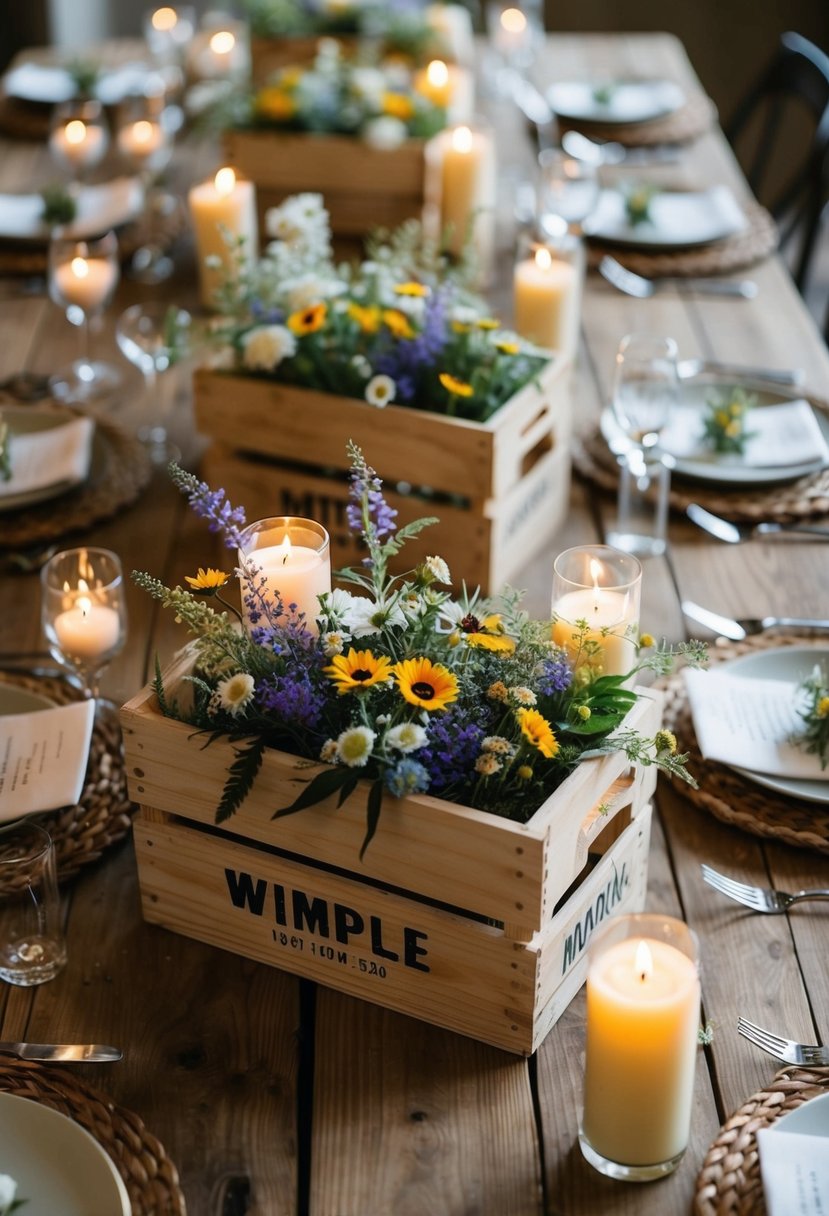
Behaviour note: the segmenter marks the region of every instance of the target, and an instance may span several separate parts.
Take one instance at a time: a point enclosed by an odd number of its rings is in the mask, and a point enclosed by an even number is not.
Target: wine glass
[[[120,277],[117,237],[110,231],[100,238],[81,241],[57,237],[50,242],[48,278],[50,299],[66,311],[67,320],[81,329],[81,356],[69,367],[50,378],[50,389],[57,398],[71,402],[91,400],[109,393],[120,383],[121,377],[112,365],[90,359],[90,322],[99,316],[111,301]]]
[[[139,369],[144,377],[145,399],[145,414],[150,420],[138,430],[139,438],[148,446],[153,463],[164,464],[180,458],[180,450],[168,439],[167,422],[174,403],[178,377],[174,374],[178,363],[190,354],[190,314],[174,304],[158,302],[132,305],[121,314],[116,327],[116,340],[124,356]]]
[[[156,284],[168,279],[174,270],[173,262],[161,245],[164,222],[181,210],[178,198],[158,184],[158,177],[172,157],[172,130],[165,117],[164,100],[162,95],[133,98],[124,113],[115,138],[119,154],[132,170],[141,176],[145,193],[145,212],[147,224],[147,241],[134,251],[130,264],[131,277],[143,283]]]
[[[53,112],[50,125],[49,148],[53,159],[63,168],[69,171],[73,182],[81,182],[86,171],[101,162],[109,146],[109,133],[101,102],[95,99],[67,101],[56,106]]]
[[[56,553],[43,567],[41,573],[41,621],[52,656],[77,676],[86,698],[98,700],[100,678],[104,669],[124,645],[127,617],[121,561],[114,552],[100,548],[83,547]]]
[[[566,230],[579,234],[582,223],[595,208],[599,197],[599,184],[596,166],[569,155],[560,148],[543,149],[539,157],[539,178],[537,196],[537,215],[539,227],[545,236],[556,237]]]
[[[670,477],[669,461],[659,450],[660,436],[678,399],[677,343],[671,338],[645,331],[624,336],[617,351],[613,388],[612,410],[617,423],[630,443],[619,459],[620,468],[617,524],[608,536],[608,543],[640,556],[652,556],[665,551]]]

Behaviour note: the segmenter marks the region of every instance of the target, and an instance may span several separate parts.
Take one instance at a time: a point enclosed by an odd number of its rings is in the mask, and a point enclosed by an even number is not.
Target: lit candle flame
[[[280,547],[281,563],[283,566],[287,564],[291,556],[292,548],[290,537],[287,533]]]
[[[174,28],[178,20],[177,12],[172,7],[162,7],[152,14],[151,21],[153,28],[159,31],[169,31]]]
[[[154,127],[152,123],[147,120],[137,120],[133,125],[133,134],[137,143],[146,143],[150,141],[153,135]]]
[[[219,170],[216,174],[214,180],[214,185],[217,193],[223,196],[228,196],[233,193],[236,185],[236,175],[232,168],[226,167]]]
[[[92,604],[91,599],[87,596],[79,596],[76,601],[76,606],[81,612],[82,619],[88,618],[91,611]]]
[[[526,30],[527,24],[527,20],[524,14],[520,9],[514,8],[507,8],[501,13],[500,22],[503,29],[510,34],[521,34]]]
[[[87,261],[81,257],[74,257],[71,262],[71,270],[74,276],[79,279],[83,279],[89,275],[89,266]]]
[[[86,124],[81,120],[77,119],[73,119],[66,124],[65,131],[65,135],[66,139],[69,144],[78,145],[84,142],[86,138],[87,132]]]
[[[636,950],[634,964],[635,971],[643,983],[649,979],[653,971],[653,961],[651,952],[645,940],[640,940]]]
[[[454,149],[461,153],[469,153],[472,148],[472,132],[468,126],[459,126],[452,132],[452,144]]]
[[[235,47],[236,39],[234,34],[226,29],[213,34],[209,42],[210,49],[216,54],[221,55],[229,55]]]
[[[591,577],[593,581],[594,603],[594,611],[598,612],[600,605],[600,595],[599,578],[603,571],[601,563],[596,558],[591,558],[589,565]]]
[[[553,260],[549,250],[543,246],[536,249],[534,257],[535,263],[538,268],[543,271],[547,271],[551,269]]]
[[[428,81],[433,87],[440,88],[444,87],[447,83],[449,78],[449,70],[445,62],[438,60],[433,60],[428,65],[426,71]]]

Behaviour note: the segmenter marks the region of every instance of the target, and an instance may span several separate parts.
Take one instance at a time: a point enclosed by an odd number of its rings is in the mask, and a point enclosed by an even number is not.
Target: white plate
[[[645,122],[666,116],[676,111],[685,103],[686,97],[681,88],[673,81],[655,79],[607,82],[609,93],[606,101],[596,100],[595,91],[604,87],[601,82],[565,81],[552,85],[546,93],[547,100],[554,112],[562,118],[585,122],[623,124]]]
[[[112,1160],[94,1138],[77,1123],[54,1110],[31,1100],[0,1092],[0,1171],[11,1175],[18,1184],[17,1197],[26,1201],[20,1216],[72,1216],[130,1216],[131,1206],[126,1188]]]
[[[772,1124],[771,1131],[829,1137],[829,1093],[824,1093],[804,1103]]]
[[[588,237],[620,245],[644,248],[677,249],[697,247],[730,237],[744,230],[746,226],[745,215],[728,187],[719,186],[696,192],[662,191],[655,194],[650,203],[650,220],[634,225],[629,222],[623,193],[616,189],[601,190],[596,208],[583,222],[584,233]]]
[[[12,511],[57,497],[82,484],[100,470],[103,458],[103,452],[97,430],[93,433],[89,467],[86,478],[60,480],[38,488],[7,495],[0,495],[0,514]],[[60,408],[41,410],[31,407],[8,407],[4,405],[0,411],[0,415],[12,434],[30,434],[62,426],[77,417],[72,411]]]
[[[0,716],[13,715],[39,711],[55,707],[55,701],[45,696],[11,684],[0,682]],[[0,1173],[4,1172],[0,1166]]]
[[[811,674],[816,664],[822,664],[825,669],[829,667],[829,646],[793,646],[750,653],[721,665],[718,670],[727,671],[742,678],[775,679],[794,684],[799,683]],[[829,804],[829,782],[817,780],[789,778],[756,773],[736,766],[731,767],[747,779],[776,792],[796,798],[823,804]]]
[[[7,96],[23,101],[46,104],[56,104],[72,100],[77,96],[77,88],[70,72],[62,65],[26,62],[8,72],[2,79],[2,87]],[[146,63],[134,62],[115,68],[102,70],[95,83],[94,94],[104,105],[115,105],[131,95],[143,93],[151,70]]]
[[[773,466],[764,467],[740,465],[733,455],[718,455],[712,452],[705,457],[672,457],[674,474],[697,481],[733,485],[765,485],[786,482],[818,471],[825,465],[822,459],[799,465]],[[800,391],[781,388],[770,389],[740,378],[705,374],[693,379],[682,381],[680,388],[682,404],[696,404],[702,410],[706,403],[706,397],[713,391],[724,391],[737,387],[744,388],[756,397],[756,407],[784,404],[802,397]],[[630,441],[619,425],[610,407],[603,411],[600,420],[600,430],[612,452],[621,456],[630,446]],[[829,415],[817,409],[815,415],[825,437],[829,443]]]
[[[139,215],[144,205],[144,190],[140,177],[122,176],[105,183],[81,188],[76,195],[77,213],[72,223],[63,227],[61,235],[69,238],[82,239],[122,226]],[[0,239],[7,241],[20,241],[46,243],[50,238],[50,228],[42,221],[43,199],[39,194],[0,194]]]

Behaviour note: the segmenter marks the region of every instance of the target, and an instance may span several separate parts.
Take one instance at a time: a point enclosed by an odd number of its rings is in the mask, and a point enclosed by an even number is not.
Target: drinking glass
[[[568,155],[561,148],[549,148],[542,151],[539,156],[539,177],[537,193],[537,219],[540,230],[548,237],[557,237],[565,230],[580,234],[581,224],[594,210],[599,198],[599,185],[596,166]]]
[[[66,401],[87,401],[111,392],[120,382],[121,376],[112,365],[90,359],[90,322],[99,316],[111,301],[120,277],[117,239],[113,231],[97,239],[82,241],[60,238],[52,239],[49,250],[49,294],[54,303],[65,309],[68,321],[81,328],[80,358],[50,379],[50,388],[55,396]]]
[[[665,552],[670,481],[670,464],[659,448],[660,435],[678,399],[677,345],[673,338],[642,332],[624,336],[618,349],[614,376],[612,409],[617,423],[629,441],[629,448],[619,457],[620,473],[617,522],[607,537],[611,545],[645,558]]]
[[[124,645],[127,619],[123,575],[120,560],[116,554],[106,549],[82,547],[57,553],[43,567],[41,573],[41,621],[52,656],[77,676],[86,698],[98,700],[100,678],[104,669]]]
[[[138,430],[138,437],[148,446],[152,460],[161,465],[180,458],[180,450],[168,439],[167,424],[174,405],[178,382],[177,364],[190,354],[190,314],[172,303],[151,302],[131,306],[121,314],[116,327],[116,340],[124,356],[140,370],[144,378],[145,416],[148,420]]]
[[[146,12],[144,16],[143,29],[145,40],[155,60],[160,64],[179,63],[194,36],[196,25],[196,16],[194,7],[186,5],[177,7],[162,6]]]
[[[133,98],[123,115],[116,138],[119,154],[129,167],[141,177],[145,193],[145,215],[147,239],[133,254],[130,264],[130,276],[143,283],[156,284],[168,279],[174,270],[173,261],[166,253],[162,243],[165,224],[181,210],[181,201],[159,184],[159,177],[172,157],[173,134],[166,116],[163,95],[147,97]]]
[[[61,168],[68,170],[73,181],[81,181],[86,171],[101,163],[109,144],[109,131],[101,102],[93,99],[66,101],[56,106],[53,112],[50,125],[49,146],[51,155]]]
[[[0,826],[0,979],[23,988],[38,985],[55,977],[65,965],[67,956],[61,916],[54,847],[48,831],[28,819]]]
[[[498,58],[509,67],[518,70],[529,68],[541,44],[543,33],[543,16],[541,0],[488,0],[486,7],[487,28],[490,45]]]

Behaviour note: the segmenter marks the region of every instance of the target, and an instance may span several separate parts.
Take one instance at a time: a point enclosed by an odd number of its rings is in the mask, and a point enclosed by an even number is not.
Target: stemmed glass
[[[53,556],[41,570],[41,620],[51,654],[79,678],[85,698],[98,699],[101,673],[123,646],[126,634],[126,607],[121,563],[117,555],[107,549],[83,547],[61,552]]]
[[[130,265],[131,276],[142,283],[157,284],[169,278],[174,268],[172,260],[165,252],[160,242],[160,225],[166,218],[175,214],[180,208],[179,200],[172,194],[158,185],[157,177],[169,162],[172,154],[172,134],[165,117],[163,97],[143,97],[133,99],[118,129],[116,140],[119,153],[131,168],[141,176],[145,192],[145,210],[148,220],[148,241],[134,252]]]
[[[109,144],[109,133],[101,102],[94,99],[67,101],[55,107],[50,124],[49,147],[53,159],[64,169],[68,170],[74,183],[80,182],[87,170],[96,166],[103,159]]]
[[[49,250],[49,294],[54,303],[65,309],[68,321],[81,328],[81,356],[70,367],[50,378],[50,388],[55,396],[67,401],[85,401],[99,397],[113,390],[120,382],[120,375],[112,365],[90,359],[90,321],[99,316],[111,301],[120,277],[117,239],[113,231],[99,238],[83,241],[61,238],[52,239]]]
[[[144,378],[147,423],[138,430],[138,437],[148,446],[153,462],[161,464],[180,458],[181,452],[168,438],[167,424],[174,402],[178,378],[175,374],[176,365],[190,354],[190,313],[172,304],[151,302],[131,306],[122,313],[116,325],[116,340],[124,356],[140,370]]]
[[[599,185],[596,166],[570,156],[560,148],[543,149],[539,157],[539,175],[537,213],[539,227],[544,235],[557,238],[565,229],[578,234],[582,223],[595,208],[599,197]]]
[[[678,399],[677,343],[671,338],[641,331],[623,337],[617,353],[613,387],[612,410],[617,423],[629,441],[629,447],[621,456],[617,523],[607,541],[618,548],[643,556],[652,556],[665,551],[670,473],[669,462],[659,448],[660,436]]]

